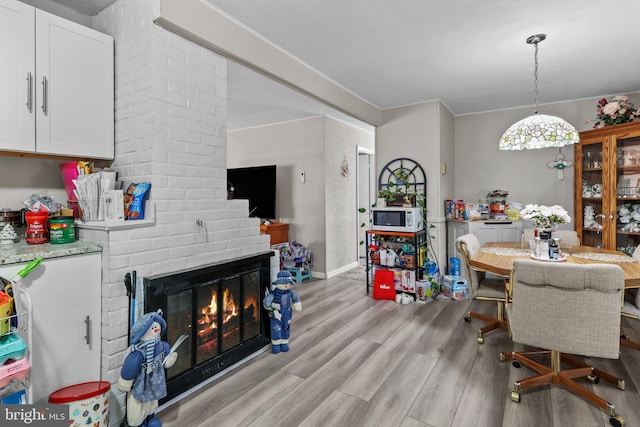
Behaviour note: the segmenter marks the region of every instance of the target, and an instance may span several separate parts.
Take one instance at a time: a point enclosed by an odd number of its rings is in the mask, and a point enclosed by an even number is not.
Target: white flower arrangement
[[[536,228],[549,229],[560,224],[567,224],[571,223],[571,218],[563,207],[558,205],[548,206],[533,204],[527,204],[520,212],[520,216],[522,219],[529,220],[533,223]]]

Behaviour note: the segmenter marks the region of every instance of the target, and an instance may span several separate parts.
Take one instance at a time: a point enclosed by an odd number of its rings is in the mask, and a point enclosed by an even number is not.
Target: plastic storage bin
[[[29,361],[25,358],[22,358],[6,363],[0,366],[0,388],[4,388],[9,384],[11,380],[16,380],[20,381],[26,379],[29,372],[30,366]]]
[[[76,425],[83,426],[87,425],[104,427],[108,427],[109,423],[109,396],[111,383],[105,381],[97,381],[78,384],[63,388],[54,392],[49,395],[49,403],[69,405],[69,425]]]
[[[0,366],[6,362],[10,359],[18,359],[24,357],[27,349],[27,346],[23,339],[17,334],[11,334],[0,337]]]

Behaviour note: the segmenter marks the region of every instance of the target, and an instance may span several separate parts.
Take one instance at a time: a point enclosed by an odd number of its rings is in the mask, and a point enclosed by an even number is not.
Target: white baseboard
[[[355,261],[352,263],[344,266],[337,269],[331,271],[326,274],[326,278],[330,278],[338,275],[342,273],[350,270],[359,266],[359,262]]]

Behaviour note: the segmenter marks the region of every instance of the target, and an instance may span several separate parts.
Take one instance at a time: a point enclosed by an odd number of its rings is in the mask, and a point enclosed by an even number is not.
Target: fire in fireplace
[[[270,283],[269,265],[271,252],[250,257],[159,277],[145,278],[145,312],[163,309],[167,325],[167,341],[171,344],[184,334],[189,337],[178,349],[179,359],[167,372],[167,383],[168,395],[165,401],[185,391],[261,348],[269,342],[268,318],[261,304],[261,297]]]

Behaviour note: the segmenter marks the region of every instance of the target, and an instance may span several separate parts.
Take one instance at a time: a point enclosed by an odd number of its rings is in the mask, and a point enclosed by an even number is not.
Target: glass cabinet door
[[[615,181],[616,189],[615,224],[616,228],[615,245],[616,249],[631,255],[640,241],[640,136],[632,136],[627,138],[620,138],[615,141],[616,170]]]
[[[604,224],[603,203],[603,142],[595,142],[582,145],[582,212],[583,216],[582,227],[582,245],[597,247],[603,247],[603,228]],[[576,211],[576,215],[580,214]]]

